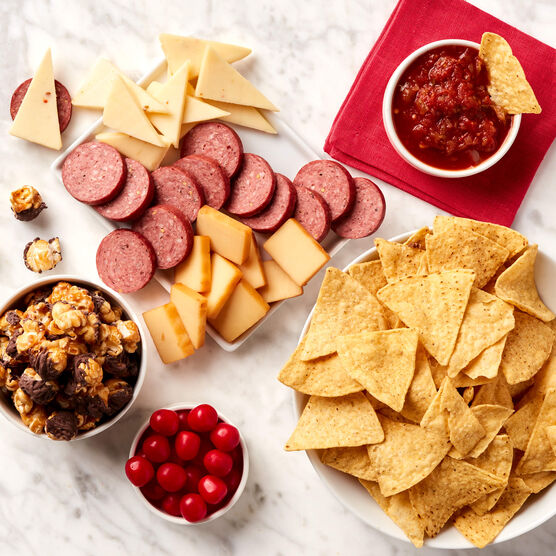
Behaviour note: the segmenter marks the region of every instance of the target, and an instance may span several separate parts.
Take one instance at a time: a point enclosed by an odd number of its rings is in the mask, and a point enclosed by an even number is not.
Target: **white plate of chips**
[[[491,492],[472,504],[479,511],[487,511],[480,509],[482,503],[489,507],[486,503],[488,497],[498,495],[491,501],[495,503],[494,510],[489,511],[480,518],[472,512],[472,519],[460,521],[462,529],[466,529],[468,538],[473,537],[477,546],[488,542],[499,543],[514,538],[535,528],[556,514],[556,487],[553,485],[548,488],[544,488],[551,484],[556,476],[556,472],[540,473],[534,475],[527,474],[527,487],[520,479],[516,480],[513,475],[511,480],[512,490],[500,488],[494,489],[494,482],[489,486]],[[510,389],[514,394],[514,399],[517,403],[515,409],[520,410],[513,414],[509,422],[512,426],[510,435],[508,429],[501,431],[509,434],[497,434],[502,426],[500,423],[507,419],[507,415],[497,424],[496,436],[496,441],[490,444],[488,449],[473,462],[478,462],[482,459],[489,459],[488,454],[495,449],[501,448],[496,453],[499,463],[503,459],[500,454],[504,445],[507,455],[513,451],[508,449],[509,443],[508,438],[519,439],[519,432],[523,430],[528,420],[535,419],[536,426],[530,436],[535,435],[532,441],[528,441],[532,448],[527,447],[527,439],[522,447],[527,448],[532,452],[528,455],[526,451],[522,459],[526,461],[528,473],[539,465],[539,460],[546,466],[546,458],[553,456],[553,460],[556,470],[556,452],[548,452],[546,446],[550,449],[550,445],[543,441],[541,447],[542,451],[534,451],[536,445],[539,449],[538,440],[549,425],[556,425],[551,420],[556,413],[556,390],[550,390],[550,394],[546,395],[550,388],[556,388],[556,355],[553,350],[546,361],[542,366],[542,371],[534,374],[535,385],[527,392],[523,393],[525,385],[532,382],[532,379],[521,382],[520,386],[509,386],[505,390],[509,399],[508,403],[512,403]],[[307,448],[306,452],[313,466],[324,482],[341,502],[361,519],[376,529],[391,536],[403,540],[408,540],[409,535],[414,544],[419,545],[422,541],[422,533],[414,520],[414,511],[409,501],[409,496],[405,494],[395,497],[397,506],[398,518],[402,515],[410,516],[403,525],[407,534],[391,520],[354,476],[340,471],[322,463],[321,458],[324,451],[320,449],[311,449]],[[531,287],[530,280],[534,273],[538,288],[544,300],[549,306],[556,307],[556,289],[550,285],[553,280],[552,270],[556,262],[543,255],[539,255],[535,266],[534,246],[523,251],[523,246],[508,246],[511,255],[505,263],[506,268],[516,261],[521,260],[518,266],[508,274],[506,279],[499,283],[502,289],[499,289],[498,294],[513,298],[512,304],[523,303],[525,294],[525,308],[529,311],[541,316],[547,321],[549,316],[538,303],[535,297],[527,294],[526,289]],[[307,394],[312,394],[324,401],[324,408],[332,399],[324,396],[337,396],[335,400],[351,398],[350,411],[359,403],[363,403],[361,398],[357,398],[362,395],[354,392],[353,385],[346,385],[345,381],[338,381],[338,376],[335,372],[336,365],[329,362],[337,363],[338,355],[331,354],[321,357],[315,361],[328,362],[326,366],[326,373],[316,372],[316,366],[311,372],[307,372],[308,367],[297,369],[297,374],[295,367],[301,359],[294,354],[281,372],[279,377],[282,382],[293,388],[294,409],[295,417],[299,419],[304,410],[309,398]],[[469,401],[472,409],[476,400],[482,408],[496,405],[499,413],[503,410],[499,406],[505,404],[500,394],[501,388],[497,386],[501,381],[492,378],[487,380],[484,376],[473,379],[466,377],[461,370],[456,376],[460,378],[453,378],[457,387],[483,382],[484,386],[475,386],[473,402]],[[443,527],[437,535],[431,538],[425,537],[424,544],[429,547],[453,549],[460,549],[473,547],[472,543],[459,533],[449,519],[447,526]],[[410,244],[416,247],[423,247],[426,233],[422,230],[397,236],[385,243],[386,249],[382,251],[385,262],[389,262],[383,252],[388,253],[389,245],[396,243],[400,244],[407,242],[411,238]],[[353,472],[365,476],[367,469],[362,463],[361,451],[365,449],[360,447],[355,449],[350,448],[351,459],[348,464]],[[470,471],[470,466],[464,466],[459,460],[449,459],[450,463],[455,461],[458,472],[449,478],[448,484],[455,483],[460,480],[462,489],[466,489],[468,479],[463,476],[462,467],[465,472]],[[353,434],[367,434],[370,439],[376,432],[375,422],[366,420],[358,414],[360,430],[355,430]],[[378,251],[374,248],[364,253],[353,261],[345,268],[344,272],[354,265],[379,260]],[[482,268],[477,270],[477,275],[481,275],[481,285],[488,290],[493,288],[499,273],[495,274],[491,281],[487,280],[489,274],[494,271]],[[499,533],[497,528],[493,526],[493,519],[500,516],[504,512],[515,513],[507,525]],[[384,409],[385,404],[380,402],[372,404],[380,414],[381,423],[385,422],[383,415],[387,414],[389,418],[396,418],[389,406]],[[296,354],[306,348],[306,342],[302,343],[309,329],[314,311],[314,308],[306,322],[300,337],[300,342]],[[546,349],[546,346],[535,346],[529,353],[525,353],[524,365],[531,364],[527,358],[531,355],[529,359],[537,357],[537,365],[539,357],[547,359],[543,355],[539,355],[539,350]],[[305,449],[294,445],[298,440],[301,447],[306,439],[303,434],[299,435],[294,440],[295,432],[287,443],[288,449]],[[523,368],[522,361],[513,367],[504,360],[504,377],[507,369],[510,377],[512,372],[522,372],[514,370]],[[437,223],[435,220],[435,230],[437,235],[445,231],[442,225],[449,221],[444,216]],[[333,463],[337,465],[339,460],[335,460],[338,454],[333,448],[332,450],[327,450],[329,463]],[[378,483],[368,481],[367,487],[373,489],[376,496],[380,496],[381,491],[378,487]],[[549,342],[552,347],[553,338],[547,330],[548,326],[552,330],[553,324],[547,326],[534,324],[542,328],[541,332],[546,332],[550,338],[544,343]],[[525,489],[530,488],[537,490],[543,488],[542,492],[531,496],[523,503],[528,494]],[[395,327],[396,314],[390,313],[384,318],[391,319],[387,328]],[[505,476],[505,484],[508,484],[508,476],[512,455],[508,455],[506,462],[507,472]],[[438,381],[442,378],[437,375],[439,367],[432,367],[432,373],[439,387]],[[436,258],[444,256],[446,250],[443,245],[435,254]],[[424,497],[423,502],[428,512],[433,505]],[[375,287],[372,278],[366,285],[372,292]],[[362,267],[356,267],[350,271],[353,278]],[[444,506],[444,501],[448,500],[453,493],[448,492],[442,497]],[[322,414],[313,415],[314,421],[319,418],[319,423],[323,422]],[[414,270],[418,270],[421,263],[413,260]],[[392,453],[391,465],[395,465],[396,453]],[[444,400],[444,393],[435,394],[439,400]],[[473,222],[460,219],[456,219],[453,221],[470,222],[473,230]],[[389,267],[388,272],[396,271],[396,265]],[[501,229],[493,226],[493,232],[497,234]],[[442,480],[435,482],[435,488],[441,486]],[[334,423],[333,429],[341,428],[341,424]],[[397,453],[401,454],[406,450],[400,446]],[[376,446],[380,446],[380,438],[367,442],[379,442]],[[465,253],[465,239],[460,250]],[[418,424],[418,417],[408,420]],[[357,309],[352,314],[353,318],[357,318]],[[470,364],[465,367],[466,372],[473,366]],[[461,399],[457,390],[453,387],[456,396]],[[556,441],[556,426],[552,431]],[[359,281],[364,281],[364,277],[356,276]],[[341,382],[343,390],[336,390]],[[484,265],[488,266],[493,264],[487,260]],[[477,411],[471,409],[474,415],[480,415]],[[522,267],[520,273],[515,272],[518,267]],[[531,332],[526,326],[525,335]],[[428,482],[435,475],[428,475]],[[448,364],[442,372],[447,373]],[[414,424],[408,424],[404,426],[414,427]],[[492,474],[488,479],[494,481]],[[519,240],[519,234],[513,238]],[[340,278],[342,273],[336,270]],[[338,404],[333,408],[337,412]],[[449,455],[456,457],[453,451]],[[460,255],[453,255],[458,260]],[[423,453],[423,460],[428,451]],[[485,230],[481,230],[482,234],[486,234]],[[542,415],[538,419],[534,415]],[[481,419],[480,424],[486,425]],[[407,408],[404,405],[403,414]],[[393,423],[388,418],[386,422]],[[518,257],[518,250],[522,252]],[[424,480],[418,484],[425,484]],[[404,333],[407,337],[407,328]],[[535,393],[538,395],[532,395],[535,388]],[[528,256],[522,257],[526,252]],[[287,369],[291,371],[288,376]],[[521,390],[518,395],[514,393]],[[380,489],[385,485],[381,483]],[[526,409],[521,409],[522,404]],[[346,460],[341,464],[346,465]],[[502,239],[496,238],[502,243]],[[486,272],[486,278],[482,271]],[[346,297],[349,299],[349,291]],[[316,390],[320,395],[316,396]],[[400,462],[400,468],[404,463]],[[488,466],[482,466],[485,470]],[[473,511],[468,509],[466,513]],[[472,468],[478,467],[479,463]],[[520,509],[515,512],[516,507]],[[516,273],[521,275],[516,277]],[[522,288],[521,293],[518,288]],[[394,334],[399,335],[399,331]],[[475,364],[476,359],[472,359]],[[463,376],[464,380],[459,379]],[[358,400],[354,403],[353,399]],[[408,456],[405,452],[404,457]],[[390,503],[394,498],[392,496]],[[529,269],[525,268],[530,265]],[[522,285],[526,284],[527,288]]]

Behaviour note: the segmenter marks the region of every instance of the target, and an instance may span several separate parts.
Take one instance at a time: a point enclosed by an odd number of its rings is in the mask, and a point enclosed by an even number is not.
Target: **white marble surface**
[[[180,364],[164,367],[152,352],[146,381],[137,403],[128,416],[112,430],[92,440],[64,445],[35,439],[0,421],[0,554],[238,554],[299,554],[402,555],[414,553],[412,546],[383,536],[346,511],[320,482],[303,453],[286,454],[281,448],[294,424],[290,392],[274,379],[293,346],[316,295],[318,279],[272,321],[266,323],[238,353],[227,354],[210,341],[203,350]],[[31,74],[46,47],[52,46],[57,77],[73,92],[96,56],[105,54],[136,78],[161,55],[156,39],[158,32],[190,33],[251,46],[255,54],[241,66],[282,109],[281,116],[320,151],[331,122],[357,71],[394,6],[394,0],[328,2],[283,0],[203,1],[92,0],[64,1],[3,0],[0,4],[1,52],[0,76],[2,180],[0,198],[0,299],[35,277],[22,264],[21,253],[25,243],[36,236],[61,236],[65,260],[56,270],[96,277],[94,253],[104,230],[85,208],[72,201],[48,170],[55,153],[9,137],[9,98],[15,86]],[[152,409],[179,400],[207,401],[220,408],[240,426],[249,443],[252,470],[245,494],[232,512],[215,524],[193,528],[175,527],[152,517],[138,501],[124,478],[123,466],[134,432]],[[556,258],[556,227],[554,223],[556,159],[553,147],[544,161],[518,214],[514,226]],[[477,5],[553,46],[556,6],[552,0],[474,0]],[[389,210],[379,234],[386,238],[431,222],[436,209],[388,185],[383,186]],[[556,523],[555,519],[513,542],[485,549],[491,555],[547,555],[555,552]],[[17,223],[10,214],[7,195],[13,187],[29,183],[39,188],[49,207],[34,224]],[[166,292],[155,282],[129,299],[138,312],[166,301]],[[352,241],[332,262],[341,267],[368,247],[369,240]],[[65,135],[65,144],[78,135],[91,115],[76,117]]]

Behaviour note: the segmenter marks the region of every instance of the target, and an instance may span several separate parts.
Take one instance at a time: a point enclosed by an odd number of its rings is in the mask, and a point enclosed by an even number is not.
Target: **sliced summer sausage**
[[[313,190],[320,194],[329,206],[332,220],[334,221],[340,218],[350,210],[353,204],[355,197],[355,188],[352,177],[344,167],[336,162],[329,160],[316,160],[307,164],[300,169],[293,181],[295,186],[303,186]]]
[[[97,212],[106,218],[120,222],[137,219],[143,213],[151,203],[154,196],[154,185],[150,174],[147,169],[138,162],[127,157],[125,160],[127,171],[125,184],[118,196],[108,203],[94,207]]]
[[[385,214],[385,202],[384,197],[380,189],[370,179],[357,177],[354,180],[356,191],[356,195],[354,204],[350,212],[333,224],[333,230],[340,236],[345,238],[354,239],[365,237],[373,233],[378,229],[382,222]]]
[[[320,242],[324,239],[330,229],[331,223],[331,217],[328,205],[320,194],[308,188],[301,186],[296,187],[297,197],[297,201],[293,217],[304,227],[306,231],[314,237],[316,241]]]
[[[144,287],[151,280],[156,268],[156,256],[152,247],[145,237],[138,233],[127,229],[119,229],[110,233],[101,241],[96,254],[96,265],[99,276],[106,285],[120,293],[129,293],[137,291]]]

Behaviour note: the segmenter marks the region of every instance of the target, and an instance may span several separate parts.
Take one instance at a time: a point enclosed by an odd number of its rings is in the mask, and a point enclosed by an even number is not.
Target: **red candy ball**
[[[154,469],[150,461],[140,456],[134,456],[126,462],[125,471],[128,478],[132,484],[138,487],[142,487],[149,483],[154,476]]]
[[[180,508],[181,514],[188,522],[196,522],[205,518],[207,514],[207,509],[206,504],[202,497],[198,494],[190,493],[183,496],[180,502]]]
[[[180,431],[177,435],[175,441],[175,450],[177,455],[183,460],[189,461],[195,458],[198,454],[201,442],[200,438],[196,433],[189,431]]]
[[[237,428],[227,423],[219,423],[210,434],[210,438],[215,447],[225,452],[231,451],[239,444],[240,438]]]
[[[180,410],[178,412],[179,426],[179,430],[190,430],[189,423],[188,425],[188,420],[189,410]]]
[[[167,492],[176,492],[182,489],[186,483],[187,477],[185,470],[181,466],[174,463],[163,463],[158,469],[156,474],[159,485]]]
[[[204,466],[210,474],[220,477],[224,477],[232,470],[233,460],[229,454],[220,450],[214,449],[205,454],[203,461]]]
[[[166,495],[166,491],[154,480],[143,487],[142,486],[141,491],[145,497],[150,501],[157,501],[162,499]]]
[[[150,422],[151,428],[156,432],[164,436],[172,436],[178,431],[179,425],[179,419],[178,414],[174,411],[166,409],[161,409],[156,411],[151,415]]]
[[[235,492],[239,486],[242,478],[242,471],[236,468],[234,468],[227,476],[225,480],[228,487],[228,492],[231,494]]]
[[[198,485],[199,493],[206,502],[210,504],[217,504],[227,495],[227,486],[223,480],[213,475],[206,475],[200,480]]]
[[[159,434],[155,434],[146,438],[143,443],[142,449],[146,456],[151,462],[160,463],[166,461],[170,457],[171,451],[168,439],[166,437]]]
[[[182,496],[179,494],[166,494],[162,501],[161,506],[162,510],[169,514],[177,517],[181,516],[180,503]]]
[[[212,430],[217,425],[218,417],[216,410],[211,406],[207,404],[202,404],[190,410],[188,417],[188,423],[191,429],[198,432],[207,432]]]
[[[185,468],[185,472],[187,476],[187,480],[185,486],[186,491],[191,492],[198,492],[198,485],[200,480],[205,474],[203,470],[199,467],[195,465],[190,465]]]

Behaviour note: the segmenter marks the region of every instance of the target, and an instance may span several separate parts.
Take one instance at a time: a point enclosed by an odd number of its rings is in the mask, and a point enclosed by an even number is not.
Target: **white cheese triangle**
[[[229,113],[225,116],[219,116],[220,120],[272,134],[278,133],[274,128],[262,114],[258,109],[253,107],[210,100],[210,104]]]
[[[187,99],[184,112],[182,123],[187,124],[187,123],[204,121],[218,118],[222,119],[230,114],[226,110],[216,106],[214,106],[204,101],[191,96],[187,95]]]
[[[62,143],[59,125],[51,52],[48,48],[31,82],[11,127],[9,133],[17,137],[57,150],[62,147]]]

